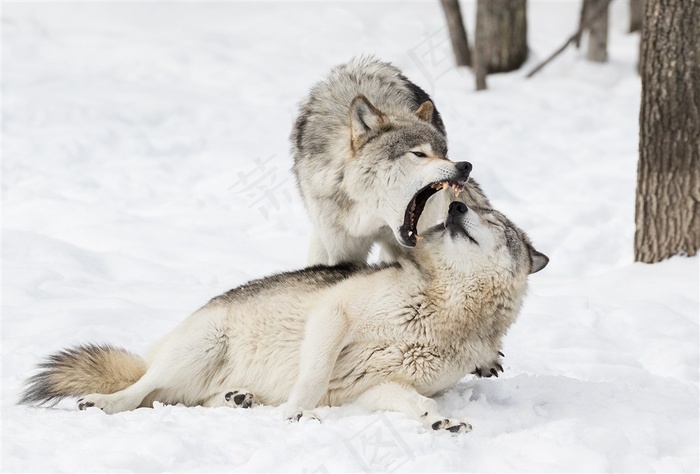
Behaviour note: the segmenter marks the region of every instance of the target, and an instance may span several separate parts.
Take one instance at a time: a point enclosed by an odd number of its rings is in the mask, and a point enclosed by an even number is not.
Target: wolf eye
[[[489,219],[485,219],[488,224],[502,229],[504,228],[500,222]]]
[[[425,158],[428,156],[424,153],[419,151],[411,151],[411,153],[415,155],[417,157],[421,158]]]

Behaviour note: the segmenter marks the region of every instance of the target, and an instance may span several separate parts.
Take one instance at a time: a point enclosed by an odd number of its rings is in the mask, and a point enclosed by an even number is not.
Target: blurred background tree
[[[629,0],[629,9],[630,13],[629,30],[627,30],[631,33],[641,31],[643,22],[644,6],[644,0]]]
[[[525,61],[528,55],[527,32],[527,0],[477,0],[474,62],[477,90],[486,89],[486,75],[491,73],[506,72],[518,69]]]
[[[580,43],[581,34],[588,32],[588,46],[586,55],[587,59],[596,62],[606,62],[608,57],[607,47],[608,31],[608,6],[611,0],[583,0],[581,12],[579,34],[576,45],[579,47]]]
[[[459,0],[440,0],[445,16],[453,52],[455,57],[456,66],[472,66],[471,53],[467,36],[466,29],[464,25],[460,7]]]

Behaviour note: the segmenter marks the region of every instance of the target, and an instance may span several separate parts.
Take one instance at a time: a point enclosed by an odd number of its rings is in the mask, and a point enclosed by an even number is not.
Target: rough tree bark
[[[607,50],[608,30],[608,12],[606,7],[602,14],[598,15],[591,23],[589,29],[588,48],[586,56],[588,60],[596,62],[606,62],[608,58]],[[609,4],[609,0],[584,0],[585,6],[583,7],[584,15],[589,15],[593,12],[600,9],[605,4]]]
[[[644,0],[629,0],[629,11],[630,15],[629,30],[630,33],[638,31],[641,31],[643,19],[644,4]]]
[[[635,260],[650,263],[678,254],[695,255],[700,247],[700,142],[698,138],[700,127],[700,24],[700,0],[645,1],[643,40],[642,101],[640,115],[640,141],[636,203]]]
[[[440,0],[444,12],[449,33],[453,52],[454,53],[457,66],[471,66],[472,62],[470,50],[465,27],[462,18],[459,0]]]
[[[477,5],[474,63],[477,80],[477,91],[481,84],[485,89],[485,75],[489,73],[512,71],[519,68],[526,60],[528,51],[527,38],[527,21],[526,14],[527,0],[478,0]]]

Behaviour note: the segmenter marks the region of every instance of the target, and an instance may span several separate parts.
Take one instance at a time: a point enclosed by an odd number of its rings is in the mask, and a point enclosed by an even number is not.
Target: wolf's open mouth
[[[422,213],[429,198],[440,190],[450,188],[454,189],[456,197],[464,188],[465,182],[461,182],[449,180],[444,180],[431,183],[420,190],[416,193],[409,203],[405,211],[404,221],[400,229],[400,234],[404,244],[408,246],[415,246],[420,237],[417,232],[417,227],[418,221]]]

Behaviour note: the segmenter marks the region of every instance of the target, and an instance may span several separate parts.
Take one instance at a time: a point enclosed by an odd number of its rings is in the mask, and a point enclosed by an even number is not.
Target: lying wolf
[[[309,265],[348,262],[365,263],[374,242],[380,242],[385,261],[394,260],[404,247],[414,247],[418,239],[418,221],[430,197],[442,189],[454,189],[449,198],[464,190],[464,202],[479,207],[490,207],[477,185],[472,182],[465,189],[471,168],[471,163],[448,161],[444,124],[430,97],[392,65],[372,58],[358,58],[333,69],[327,78],[313,87],[308,97],[301,105],[291,136],[294,161],[293,169],[301,194],[314,226],[308,261]],[[448,201],[438,208],[440,220],[447,209]]]
[[[528,274],[541,270],[549,259],[534,249],[525,234],[499,212],[468,209],[462,202],[453,202],[444,223],[428,230],[413,250],[392,264],[317,266],[252,281],[211,300],[156,345],[145,359],[109,346],[83,346],[57,353],[39,366],[44,369],[30,379],[20,403],[41,404],[76,395],[80,409],[95,406],[110,414],[152,405],[153,400],[171,404],[248,407],[254,402],[283,406],[284,417],[293,420],[314,415],[310,410],[319,405],[340,405],[355,401],[368,408],[403,411],[430,428],[462,432],[472,428],[465,422],[444,417],[431,396],[451,386],[478,367],[492,366],[507,330],[517,316],[525,294]]]

